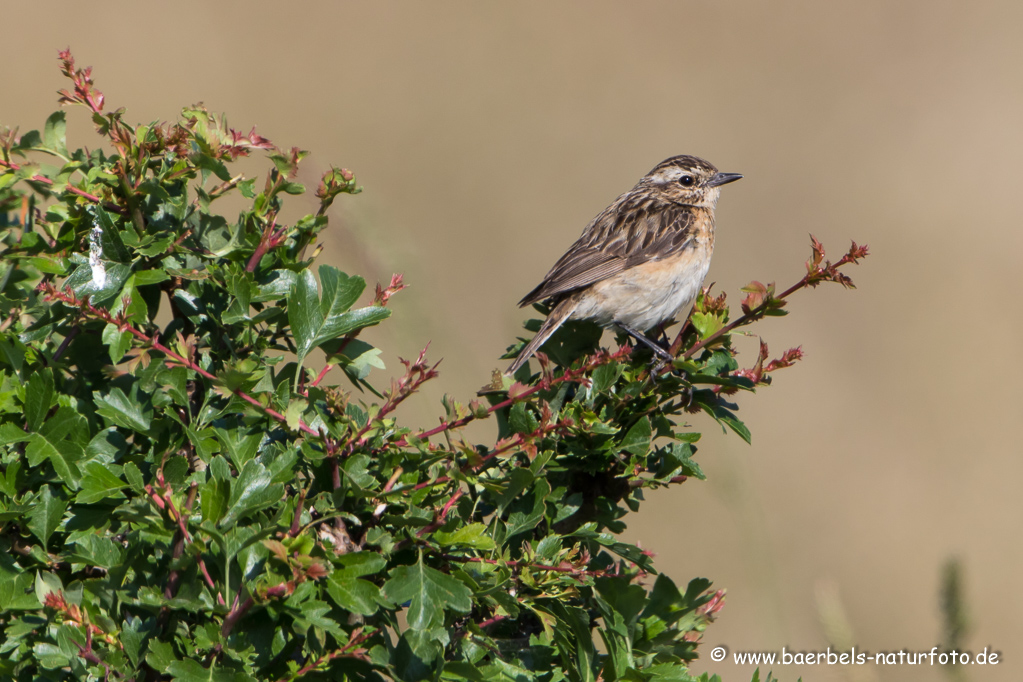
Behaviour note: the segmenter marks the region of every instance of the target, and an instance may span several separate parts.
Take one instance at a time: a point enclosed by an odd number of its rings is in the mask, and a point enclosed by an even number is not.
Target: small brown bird
[[[581,236],[546,274],[542,282],[519,302],[520,307],[551,298],[553,308],[533,340],[527,344],[506,372],[514,373],[567,319],[590,319],[605,327],[616,326],[651,348],[663,359],[671,359],[666,351],[641,333],[671,319],[694,302],[708,270],[714,246],[714,212],[721,185],[740,179],[740,174],[718,172],[713,165],[695,156],[680,155],[661,162],[630,190],[620,196],[585,228]]]

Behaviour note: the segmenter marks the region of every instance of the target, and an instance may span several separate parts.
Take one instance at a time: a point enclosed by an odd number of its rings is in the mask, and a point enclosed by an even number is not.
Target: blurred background
[[[967,648],[1001,651],[1001,665],[965,668],[967,680],[1018,680],[1023,652],[1023,590],[1020,586],[1023,459],[1014,443],[1023,416],[1019,287],[1023,248],[1023,208],[1016,192],[1023,174],[1023,4],[1015,1],[697,2],[267,2],[19,3],[5,6],[0,124],[38,129],[56,105],[58,50],[70,46],[80,66],[92,65],[98,88],[133,121],[175,120],[182,106],[200,101],[246,132],[252,125],[281,146],[309,149],[308,182],[333,163],[353,169],[366,192],[337,202],[323,258],[374,283],[402,271],[411,287],[393,300],[394,317],[368,338],[384,348],[389,371],[430,341],[430,357],[443,359],[442,378],[411,407],[410,420],[432,426],[442,392],[467,401],[485,381],[529,314],[515,305],[598,212],[666,156],[693,153],[746,178],[725,188],[719,205],[716,253],[708,280],[732,296],[751,278],[786,286],[801,277],[812,231],[837,258],[853,239],[870,245],[872,256],[850,272],[859,290],[829,285],[794,297],[790,316],[754,326],[775,355],[801,344],[807,358],[756,395],[743,395],[740,414],[754,434],[752,447],[697,414],[692,424],[706,433],[697,456],[709,479],[653,494],[628,530],[678,582],[704,575],[728,591],[726,607],[707,633],[694,671],[711,670],[730,680],[748,680],[753,668],[709,661],[709,649],[814,651],[838,640],[866,651],[929,650],[944,639],[939,595],[943,565],[957,558],[969,621]],[[782,680],[941,680],[947,674],[937,666],[774,666]],[[69,111],[69,145],[97,144],[84,110]],[[743,355],[751,365],[755,340]]]

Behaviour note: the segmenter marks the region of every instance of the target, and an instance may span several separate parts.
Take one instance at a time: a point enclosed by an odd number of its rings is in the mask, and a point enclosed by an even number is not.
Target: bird
[[[692,155],[676,155],[661,162],[593,219],[540,283],[518,303],[522,307],[549,299],[551,310],[534,338],[523,348],[505,374],[514,374],[567,319],[591,320],[606,328],[617,327],[650,348],[663,360],[672,359],[665,350],[642,333],[674,318],[695,301],[708,271],[714,246],[714,214],[721,187],[744,177],[740,174],[719,172],[713,164]]]

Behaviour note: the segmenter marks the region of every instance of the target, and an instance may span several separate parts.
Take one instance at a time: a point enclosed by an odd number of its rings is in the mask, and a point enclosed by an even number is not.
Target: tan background
[[[1023,4],[1013,0],[978,2],[639,2],[395,3],[393,2],[45,3],[5,5],[0,124],[39,127],[56,103],[58,49],[70,45],[81,65],[94,65],[99,88],[133,120],[173,119],[182,105],[201,100],[245,130],[252,125],[279,144],[313,149],[312,171],[333,163],[353,168],[367,191],[342,202],[328,240],[327,260],[377,281],[403,271],[412,287],[394,301],[394,320],[374,335],[391,367],[432,339],[431,355],[443,359],[444,378],[413,408],[422,424],[438,411],[442,391],[467,399],[485,379],[524,318],[514,302],[533,286],[592,216],[665,156],[692,152],[747,178],[723,191],[712,280],[731,293],[753,277],[786,285],[800,276],[811,230],[837,255],[854,239],[869,244],[874,255],[853,272],[859,291],[828,287],[795,298],[790,317],[758,326],[774,352],[802,343],[807,359],[757,396],[743,396],[742,414],[754,435],[752,448],[697,418],[706,435],[698,457],[710,478],[653,496],[629,529],[678,580],[704,574],[729,591],[727,606],[705,640],[734,651],[781,648],[816,650],[827,645],[814,592],[821,583],[837,589],[859,647],[872,651],[930,648],[939,642],[939,569],[950,555],[963,559],[973,626],[970,647],[1001,650],[1004,665],[967,670],[972,680],[1018,680],[1023,652],[1020,521],[1023,462],[1014,443],[1021,418],[1019,293],[1023,216],[1019,194],[1023,148]],[[939,668],[775,668],[784,680],[940,680]],[[709,662],[709,645],[695,667],[744,681],[753,670]],[[71,114],[71,143],[95,145],[84,111]]]

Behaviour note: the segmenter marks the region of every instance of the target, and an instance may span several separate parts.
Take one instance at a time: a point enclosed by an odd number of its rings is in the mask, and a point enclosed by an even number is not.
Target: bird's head
[[[665,200],[678,204],[711,209],[715,207],[720,191],[720,186],[742,178],[741,174],[720,172],[709,162],[694,156],[681,155],[667,159],[659,164],[639,181],[636,189],[654,190],[663,196]]]

